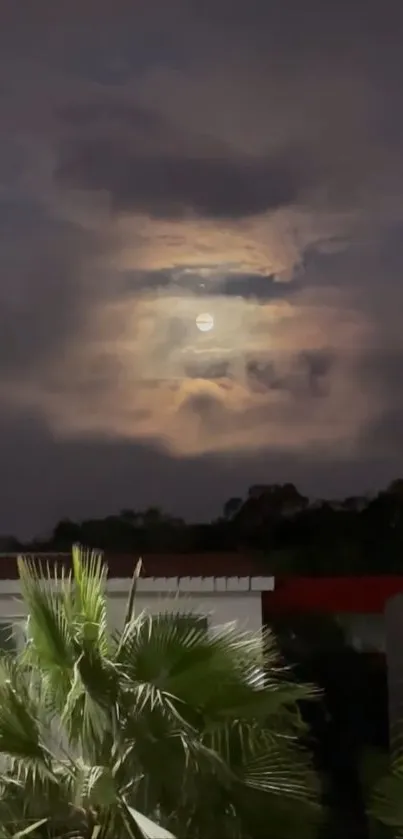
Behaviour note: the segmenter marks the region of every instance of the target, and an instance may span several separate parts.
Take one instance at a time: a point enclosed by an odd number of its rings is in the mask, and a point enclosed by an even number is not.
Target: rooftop
[[[272,576],[268,571],[267,561],[260,556],[233,552],[229,553],[218,553],[182,554],[143,554],[142,577],[237,577]],[[108,577],[123,578],[131,577],[139,557],[135,555],[109,553],[105,552],[104,556],[108,569]],[[71,568],[71,553],[34,553],[26,555],[37,561],[39,566],[48,564],[53,568]],[[17,561],[19,554],[0,554],[0,579],[11,580],[18,578]]]

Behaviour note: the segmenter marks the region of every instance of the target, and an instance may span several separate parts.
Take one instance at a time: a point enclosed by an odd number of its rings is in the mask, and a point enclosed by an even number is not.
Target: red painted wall
[[[290,577],[284,578],[276,577],[274,592],[262,592],[262,607],[264,615],[294,613],[306,613],[339,614],[345,613],[358,614],[380,614],[384,612],[387,601],[395,595],[403,591],[403,576],[379,576],[377,577],[351,577],[323,578]]]

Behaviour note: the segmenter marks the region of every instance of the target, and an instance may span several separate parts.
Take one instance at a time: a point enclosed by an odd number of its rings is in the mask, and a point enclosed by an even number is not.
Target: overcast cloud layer
[[[0,7],[1,148],[0,165],[0,396],[1,418],[0,459],[6,474],[0,498],[0,532],[38,533],[63,515],[89,515],[154,503],[195,518],[218,513],[221,502],[256,481],[295,480],[313,495],[370,490],[403,472],[403,283],[403,89],[403,9],[400,1],[248,0],[146,2],[74,0],[63,7],[45,0],[27,6],[4,0]],[[194,320],[205,311],[214,317],[214,331],[199,333]]]

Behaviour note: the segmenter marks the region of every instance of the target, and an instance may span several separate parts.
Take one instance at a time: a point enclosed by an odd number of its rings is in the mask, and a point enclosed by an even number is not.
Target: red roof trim
[[[396,594],[403,592],[403,576],[369,576],[362,577],[315,578],[295,577],[282,578],[276,577],[274,592],[263,592],[263,608],[267,616],[271,614],[304,613],[333,614],[342,613],[369,614],[382,613],[388,600]]]
[[[235,553],[168,554],[142,554],[143,564],[142,577],[230,577],[271,576],[267,569],[267,563],[262,557]],[[105,552],[104,556],[109,569],[109,577],[120,578],[131,577],[139,555],[129,555],[109,554]],[[0,579],[14,579],[18,578],[17,565],[17,555],[0,555]],[[30,554],[39,562],[48,563],[52,566],[69,567],[71,563],[70,554],[66,553]]]

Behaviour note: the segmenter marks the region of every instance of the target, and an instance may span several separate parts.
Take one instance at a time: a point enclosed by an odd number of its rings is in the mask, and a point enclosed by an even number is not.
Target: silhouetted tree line
[[[403,479],[397,479],[374,497],[348,497],[341,501],[322,500],[313,501],[301,494],[293,484],[256,485],[249,488],[246,498],[231,498],[225,503],[222,516],[213,522],[202,524],[188,524],[153,507],[145,511],[123,510],[117,515],[77,522],[65,519],[58,523],[49,538],[23,543],[11,537],[2,540],[1,551],[66,551],[76,542],[107,551],[135,553],[183,553],[257,550],[267,556],[268,570],[278,573],[294,573],[310,575],[385,573],[403,573]]]

